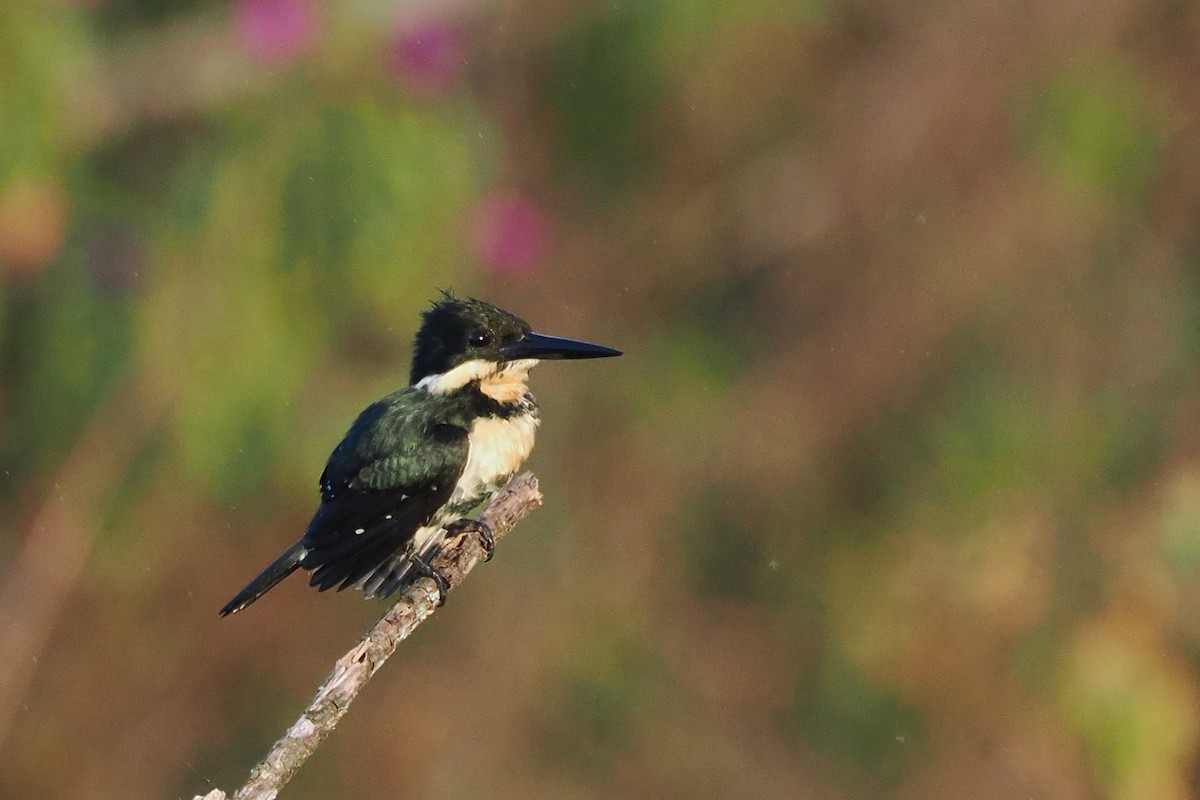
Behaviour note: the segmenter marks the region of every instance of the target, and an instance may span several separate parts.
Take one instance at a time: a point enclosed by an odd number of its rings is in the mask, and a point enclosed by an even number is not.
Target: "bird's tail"
[[[289,575],[298,567],[308,551],[300,540],[293,544],[255,578],[219,611],[222,617],[232,614],[251,604]]]

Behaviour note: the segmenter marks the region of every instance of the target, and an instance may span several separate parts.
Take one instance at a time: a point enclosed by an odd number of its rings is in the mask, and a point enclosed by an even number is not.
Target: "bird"
[[[490,560],[495,540],[487,525],[466,515],[493,496],[529,457],[540,422],[538,406],[526,383],[531,369],[542,360],[620,357],[621,351],[600,345],[536,333],[526,321],[492,304],[446,292],[425,311],[414,341],[409,384],[364,408],[329,457],[319,480],[320,503],[303,535],[219,610],[222,618],[244,609],[299,568],[310,573],[309,583],[319,590],[357,588],[367,597],[386,598],[423,575],[434,579],[441,605],[449,582],[429,563],[446,537],[474,530],[478,535]]]

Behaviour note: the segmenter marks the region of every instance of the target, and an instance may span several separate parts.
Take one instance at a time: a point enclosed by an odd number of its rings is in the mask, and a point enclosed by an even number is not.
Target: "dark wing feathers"
[[[323,591],[341,583],[340,588],[346,588],[365,576],[391,557],[407,548],[417,529],[428,522],[436,511],[448,500],[457,479],[457,475],[447,475],[434,492],[425,487],[407,487],[403,501],[399,492],[388,490],[351,490],[335,499],[322,504],[305,534],[304,543],[308,552],[301,566],[312,571],[311,584]]]
[[[462,473],[469,450],[466,429],[437,421],[423,405],[381,402],[364,411],[331,456],[321,479],[322,502],[301,540],[307,552],[300,566],[312,571],[311,584],[322,590],[353,586],[410,546],[416,530],[429,522],[450,497]]]

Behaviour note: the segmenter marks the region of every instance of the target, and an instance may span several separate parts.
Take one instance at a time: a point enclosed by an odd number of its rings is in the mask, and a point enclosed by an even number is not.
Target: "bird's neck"
[[[532,449],[539,420],[537,405],[526,384],[531,363],[512,362],[504,367],[468,383],[453,393],[444,396],[445,401],[458,405],[467,421],[466,426],[470,446],[468,460],[450,501],[449,510],[454,513],[463,513],[477,503],[490,497],[521,467]]]
[[[496,371],[481,378],[478,383],[479,391],[487,397],[504,406],[511,406],[520,402],[530,393],[527,384],[529,372],[536,361],[530,360],[509,362]]]
[[[492,417],[506,419],[528,415],[537,418],[537,404],[527,387],[528,373],[537,360],[524,360],[508,362],[488,362],[477,360],[463,363],[448,371],[428,376],[417,382],[412,388],[435,399],[457,423],[469,428],[471,420]]]
[[[501,402],[521,397],[527,390],[528,372],[539,362],[535,359],[529,359],[501,362],[476,359],[464,362],[444,372],[431,374],[417,381],[413,386],[434,395],[444,395],[457,392],[475,383],[484,394]]]
[[[427,376],[416,383],[415,388],[463,407],[470,417],[487,416],[509,417],[524,413],[536,412],[536,406],[527,384],[529,372],[538,362],[534,358],[507,362],[493,362],[481,360],[467,361],[445,372]]]

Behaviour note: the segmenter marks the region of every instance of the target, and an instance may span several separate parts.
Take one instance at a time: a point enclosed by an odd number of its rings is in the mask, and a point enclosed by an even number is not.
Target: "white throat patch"
[[[479,380],[486,376],[495,372],[497,364],[481,360],[471,360],[457,366],[443,373],[432,374],[420,380],[415,386],[431,394],[446,394],[462,388],[472,381]]]
[[[519,400],[527,390],[526,383],[530,369],[539,362],[535,359],[526,359],[507,362],[493,362],[476,359],[459,365],[445,372],[426,376],[414,386],[431,394],[445,394],[456,391],[474,381],[479,381],[481,392],[502,403],[510,403]]]

